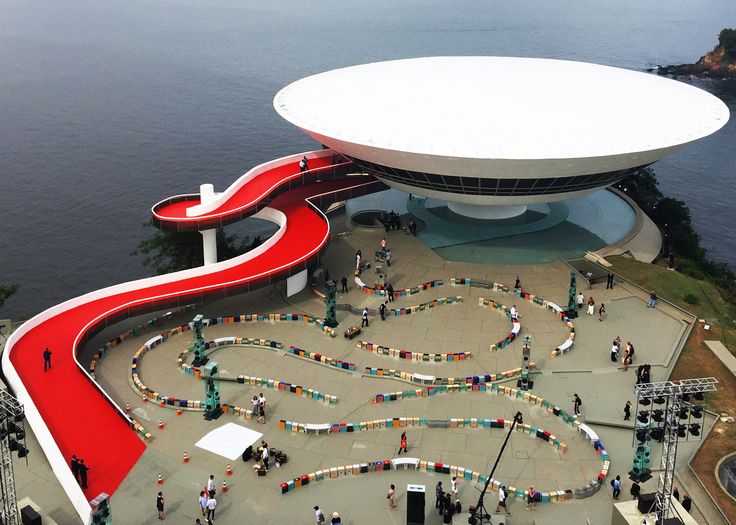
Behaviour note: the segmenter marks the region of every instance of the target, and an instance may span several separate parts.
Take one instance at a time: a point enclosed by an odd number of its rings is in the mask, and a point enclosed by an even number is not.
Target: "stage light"
[[[637,429],[636,432],[636,438],[638,442],[643,443],[647,441],[648,430],[646,429]]]
[[[679,419],[687,419],[688,417],[688,409],[686,408],[680,408],[679,411],[678,415]]]
[[[657,422],[662,422],[664,418],[663,417],[664,412],[660,409],[658,409],[653,411],[652,419]]]
[[[693,436],[699,436],[700,434],[700,425],[696,423],[690,424],[689,431]]]
[[[9,437],[8,442],[8,446],[11,452],[12,451],[16,451],[18,448],[18,443],[13,437]]]
[[[686,393],[681,396],[681,400],[684,402],[689,402],[690,400],[690,394]]]
[[[704,400],[704,394],[701,392],[696,392],[693,396],[695,400],[702,401]]]
[[[662,439],[664,431],[662,428],[654,428],[656,429],[652,429],[650,433],[650,437],[655,440],[659,441]]]
[[[649,423],[649,411],[647,410],[643,410],[645,411],[640,411],[638,415],[637,420],[642,423],[645,424]]]
[[[25,438],[25,434],[23,430],[19,428],[15,435],[17,440],[22,440]]]
[[[682,438],[686,437],[687,427],[684,425],[678,425],[677,428],[677,435]]]
[[[693,418],[700,419],[702,416],[703,407],[701,406],[696,406],[691,409],[691,414]]]
[[[648,398],[642,398],[639,402],[640,405],[647,406],[651,404],[651,400]]]
[[[23,414],[19,414],[14,416],[14,421],[17,422],[22,422],[24,418],[24,416]]]
[[[665,403],[665,398],[661,396],[659,396],[653,400],[655,404],[660,405]]]
[[[23,458],[27,456],[29,451],[26,447],[20,447],[18,450],[18,456],[19,458]]]
[[[8,420],[6,426],[8,432],[11,433],[15,433],[18,428],[12,421]]]

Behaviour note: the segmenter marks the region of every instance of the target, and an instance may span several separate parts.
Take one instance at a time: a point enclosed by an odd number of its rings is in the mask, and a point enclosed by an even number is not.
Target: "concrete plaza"
[[[511,419],[518,409],[526,422],[550,431],[569,446],[565,455],[547,443],[523,433],[513,433],[494,477],[524,490],[531,485],[541,491],[580,487],[597,476],[602,462],[586,438],[538,406],[488,392],[458,392],[372,405],[368,398],[377,393],[417,388],[395,379],[364,375],[365,367],[390,368],[443,377],[495,373],[521,366],[521,340],[493,353],[488,347],[509,333],[510,322],[496,310],[478,306],[478,296],[519,308],[523,334],[532,336],[532,359],[540,369],[534,376],[534,392],[570,412],[574,392],[583,399],[583,418],[598,433],[611,458],[611,475],[624,478],[622,498],[627,497],[630,484],[626,475],[632,465],[632,427],[622,419],[624,402],[633,398],[636,364],[652,363],[652,381],[666,380],[691,319],[666,305],[646,309],[646,295],[634,286],[618,283],[612,291],[599,284],[583,292],[606,304],[608,315],[604,322],[585,314],[575,321],[576,337],[573,350],[554,360],[550,352],[567,338],[568,329],[548,310],[507,293],[450,285],[450,278],[465,276],[513,285],[518,274],[526,291],[564,306],[567,301],[570,268],[563,262],[523,266],[495,266],[446,262],[417,239],[402,232],[392,232],[386,237],[393,254],[388,281],[398,289],[441,278],[445,285],[395,300],[394,307],[409,306],[460,294],[464,300],[406,316],[370,319],[370,326],[352,342],[342,337],[342,329],[361,322],[358,316],[338,311],[338,336],[332,339],[308,323],[271,322],[225,324],[205,328],[206,340],[230,336],[266,338],[357,364],[355,374],[268,349],[234,346],[211,351],[225,378],[246,375],[279,379],[336,395],[340,400],[333,406],[280,391],[223,382],[222,401],[249,408],[249,399],[263,390],[268,400],[268,420],[263,424],[226,414],[213,423],[204,421],[200,412],[186,412],[178,417],[174,410],[143,402],[129,380],[131,356],[154,334],[189,321],[193,314],[181,314],[150,331],[126,340],[97,363],[97,381],[121,406],[130,403],[134,417],[154,435],[146,452],[112,498],[114,523],[154,523],[156,492],[164,491],[168,517],[178,523],[192,523],[200,515],[197,498],[211,472],[219,485],[226,480],[230,491],[218,497],[217,523],[312,523],[316,504],[328,515],[337,510],[345,523],[405,523],[407,482],[427,485],[427,524],[442,522],[433,509],[435,484],[439,481],[449,490],[450,476],[419,471],[394,471],[324,480],[281,496],[279,483],[321,468],[397,457],[401,428],[322,435],[280,431],[279,419],[309,423],[355,422],[387,417],[470,418]],[[499,429],[409,427],[407,431],[409,456],[489,472],[506,433]],[[232,462],[233,476],[224,477],[228,460],[193,446],[204,434],[229,421],[261,432],[270,446],[286,451],[290,462],[260,478],[253,474],[250,463]],[[190,331],[172,338],[146,354],[139,367],[143,381],[154,390],[180,398],[203,399],[204,382],[182,373],[177,366],[178,354],[192,343]],[[276,312],[324,316],[324,304],[309,288],[286,300],[283,284],[248,294],[203,305],[196,310],[207,317]],[[608,524],[611,518],[611,489],[605,480],[603,489],[591,498],[537,505],[537,510],[526,512],[518,499],[510,503],[513,516],[507,523]],[[350,292],[338,295],[338,302],[376,309],[382,299],[360,292],[352,282],[355,250],[361,249],[366,261],[378,247],[384,231],[360,229],[334,239],[322,260],[332,278],[350,277]],[[19,496],[30,496],[58,523],[76,523],[74,513],[30,436],[30,469],[16,462]],[[357,348],[359,339],[394,348],[433,353],[472,352],[465,361],[433,363],[402,360]],[[719,523],[687,474],[687,463],[698,442],[680,444],[677,486],[694,496],[694,516],[702,523]],[[636,345],[635,367],[627,372],[609,359],[610,342],[617,336]],[[79,359],[87,364],[94,350],[129,326],[139,325],[142,319],[132,319],[98,335]],[[463,510],[477,501],[481,484],[466,480],[459,485]],[[390,483],[396,484],[398,509],[389,510],[385,496]],[[345,231],[345,215],[334,217],[333,232]],[[656,491],[656,477],[643,485],[643,492]],[[495,510],[497,496],[489,493],[487,506]],[[658,468],[659,453],[655,447],[651,468]],[[466,512],[453,518],[456,523],[466,523]],[[159,472],[166,478],[162,488],[155,483]],[[362,278],[372,285],[372,268]],[[191,458],[190,464],[181,462],[185,450]],[[165,422],[164,430],[156,429],[159,419]]]

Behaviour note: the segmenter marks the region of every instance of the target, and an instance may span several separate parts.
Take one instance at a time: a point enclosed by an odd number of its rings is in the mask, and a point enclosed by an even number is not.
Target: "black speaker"
[[[21,523],[24,525],[42,525],[42,520],[40,515],[30,506],[26,506],[21,509]]]
[[[656,493],[649,493],[645,494],[640,494],[638,502],[638,508],[639,512],[643,514],[647,514],[655,510],[656,502]]]
[[[425,522],[425,486],[421,485],[410,485],[407,486],[407,517],[406,521],[407,525],[423,525]]]

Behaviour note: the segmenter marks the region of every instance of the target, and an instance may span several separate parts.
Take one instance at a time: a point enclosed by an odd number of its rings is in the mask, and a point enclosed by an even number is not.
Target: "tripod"
[[[522,425],[523,421],[521,412],[517,412],[515,415],[495,462],[482,490],[477,504],[471,511],[468,520],[469,525],[483,525],[483,523],[491,523],[491,515],[487,510],[484,503],[484,497],[509,439],[517,423]]]

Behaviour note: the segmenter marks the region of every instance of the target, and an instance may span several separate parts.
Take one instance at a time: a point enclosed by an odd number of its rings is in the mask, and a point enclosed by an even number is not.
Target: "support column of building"
[[[215,264],[217,261],[216,229],[200,231],[203,238],[203,252],[204,266]],[[205,204],[211,202],[215,197],[214,186],[211,184],[202,184],[200,187],[200,192],[201,204]]]

